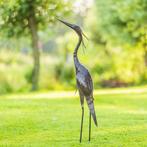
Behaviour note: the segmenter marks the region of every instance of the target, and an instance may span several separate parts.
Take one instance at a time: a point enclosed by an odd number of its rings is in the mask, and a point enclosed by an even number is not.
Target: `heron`
[[[82,42],[84,44],[83,40],[83,36],[87,37],[86,36],[82,31],[82,30],[78,25],[72,24],[57,18],[58,20],[75,31],[78,36],[79,39],[77,44],[74,50],[73,55],[74,62],[76,74],[76,81],[77,87],[79,94],[80,100],[82,111],[81,123],[80,132],[80,144],[82,140],[82,137],[83,124],[84,114],[84,98],[85,98],[88,105],[89,111],[89,143],[91,139],[91,116],[92,116],[94,123],[97,127],[97,120],[94,105],[93,88],[93,82],[90,74],[87,68],[84,67],[80,62],[77,55],[79,48]]]

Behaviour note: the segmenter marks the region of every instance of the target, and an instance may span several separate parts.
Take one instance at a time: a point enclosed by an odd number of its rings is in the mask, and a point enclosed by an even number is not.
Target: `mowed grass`
[[[78,96],[75,98],[56,98],[52,99],[48,98],[41,98],[35,99],[29,98],[20,98],[17,94],[17,98],[9,96],[9,98],[0,97],[0,147],[19,147],[23,146],[28,147],[91,147],[147,147],[147,93],[117,94],[107,94],[95,95],[95,107],[97,115],[98,123],[98,127],[95,127],[92,121],[92,135],[90,144],[88,141],[88,126],[89,114],[86,102],[85,105],[85,112],[83,134],[83,139],[81,145],[79,142],[79,138],[81,115],[81,110]]]

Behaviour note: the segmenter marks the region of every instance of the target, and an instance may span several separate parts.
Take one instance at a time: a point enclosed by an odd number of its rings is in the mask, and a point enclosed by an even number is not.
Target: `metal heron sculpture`
[[[72,29],[76,32],[79,38],[79,40],[76,46],[73,54],[74,62],[76,73],[76,78],[77,86],[79,93],[81,105],[82,111],[81,125],[80,136],[80,143],[82,140],[82,133],[83,127],[84,109],[84,98],[85,96],[89,109],[89,142],[91,138],[91,114],[92,116],[95,124],[97,127],[97,122],[95,110],[94,105],[93,99],[94,101],[93,94],[93,84],[91,76],[89,72],[79,61],[77,54],[79,48],[82,42],[84,45],[83,38],[83,34],[86,37],[83,33],[80,27],[74,24],[71,24],[59,19],[57,19],[61,22]]]

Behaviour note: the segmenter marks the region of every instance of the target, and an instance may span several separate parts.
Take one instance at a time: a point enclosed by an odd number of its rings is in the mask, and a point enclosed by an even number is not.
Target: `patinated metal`
[[[77,86],[79,93],[81,105],[82,111],[81,127],[80,134],[80,143],[82,140],[82,133],[83,127],[84,109],[84,98],[86,99],[89,109],[89,140],[90,142],[91,136],[91,114],[92,116],[92,117],[96,126],[97,126],[97,120],[94,106],[93,89],[93,82],[90,74],[87,68],[84,67],[79,61],[77,54],[79,48],[82,42],[84,45],[83,39],[83,35],[85,36],[82,31],[80,27],[74,24],[71,24],[59,19],[58,20],[74,30],[77,34],[79,38],[79,40],[76,46],[73,54],[74,62],[76,73],[76,78]]]

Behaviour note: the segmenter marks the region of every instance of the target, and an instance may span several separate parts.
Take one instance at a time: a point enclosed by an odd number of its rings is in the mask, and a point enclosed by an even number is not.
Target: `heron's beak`
[[[73,29],[74,29],[72,24],[66,22],[57,18],[57,20],[58,20],[67,26]]]

